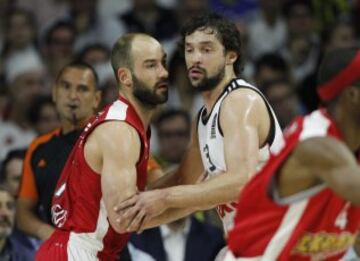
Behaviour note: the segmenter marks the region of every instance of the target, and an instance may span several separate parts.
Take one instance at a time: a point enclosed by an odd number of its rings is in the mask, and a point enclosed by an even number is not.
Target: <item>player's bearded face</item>
[[[225,66],[220,64],[212,75],[209,75],[206,69],[200,67],[195,65],[196,66],[193,66],[188,69],[188,73],[190,76],[190,81],[193,86],[197,90],[201,92],[213,90],[223,79],[225,74]],[[194,72],[196,72],[203,75],[202,79],[198,81],[193,81],[191,75]]]
[[[165,103],[167,101],[168,97],[168,82],[167,78],[162,78],[157,81],[151,86],[152,85],[146,83],[140,79],[134,74],[133,75],[133,81],[134,85],[133,94],[136,98],[144,104],[152,106],[154,106]]]

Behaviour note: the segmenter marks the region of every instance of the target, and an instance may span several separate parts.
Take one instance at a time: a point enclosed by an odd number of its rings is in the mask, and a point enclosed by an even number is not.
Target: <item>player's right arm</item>
[[[102,124],[95,129],[88,139],[85,145],[85,158],[88,163],[96,172],[101,173],[101,186],[102,194],[109,221],[114,230],[119,233],[123,233],[127,231],[116,222],[116,215],[112,208],[122,201],[134,195],[137,191],[137,184],[136,186],[137,177],[136,164],[139,159],[141,144],[139,136],[136,130],[127,123],[119,121],[110,121]]]
[[[299,143],[292,154],[284,164],[281,169],[278,184],[280,196],[289,196],[319,184],[323,183],[343,198],[357,205],[360,205],[360,168],[354,155],[343,142],[329,137],[313,137],[305,140]]]

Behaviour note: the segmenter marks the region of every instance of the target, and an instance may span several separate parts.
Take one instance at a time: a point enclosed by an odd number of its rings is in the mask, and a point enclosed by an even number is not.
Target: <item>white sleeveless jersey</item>
[[[228,85],[215,103],[211,112],[207,113],[205,106],[200,111],[198,117],[198,123],[197,127],[199,143],[203,165],[205,169],[208,173],[208,177],[212,177],[218,175],[227,170],[225,162],[224,144],[222,131],[219,122],[219,118],[221,105],[224,99],[233,91],[244,88],[253,90],[261,96],[265,102],[271,117],[271,126],[268,141],[263,147],[259,149],[259,160],[257,170],[259,170],[269,158],[271,150],[276,150],[284,143],[281,129],[272,108],[262,93],[255,87],[241,79],[233,79]],[[222,221],[226,233],[232,228],[236,207],[236,202],[232,202],[223,205],[217,206],[217,211]]]

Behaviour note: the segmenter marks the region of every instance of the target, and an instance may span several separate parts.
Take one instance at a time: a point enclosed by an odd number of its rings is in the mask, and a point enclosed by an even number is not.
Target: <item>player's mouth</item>
[[[156,84],[156,88],[162,90],[168,90],[168,82],[166,81],[162,81],[164,82],[160,82]]]
[[[189,72],[188,70],[189,77],[193,79],[197,79],[203,76],[204,74],[204,70],[199,68],[190,68]]]

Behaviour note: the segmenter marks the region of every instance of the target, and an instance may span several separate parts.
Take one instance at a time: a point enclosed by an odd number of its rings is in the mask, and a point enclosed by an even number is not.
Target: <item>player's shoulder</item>
[[[255,89],[246,86],[243,88],[238,88],[230,92],[224,99],[222,103],[222,110],[231,111],[247,112],[244,110],[258,110],[258,108],[261,108],[266,109],[265,101],[258,91]]]
[[[299,159],[303,162],[307,164],[320,164],[324,166],[337,166],[349,163],[354,161],[350,151],[346,145],[340,140],[333,137],[327,136],[319,136],[315,137],[312,137],[299,142],[294,151],[293,155]]]
[[[136,129],[130,124],[125,121],[117,120],[112,120],[110,121],[105,121],[97,126],[96,127],[93,131],[92,136],[94,136],[98,139],[101,140],[112,141],[116,142],[118,140],[129,141],[133,139],[134,137],[138,137],[138,133]]]

